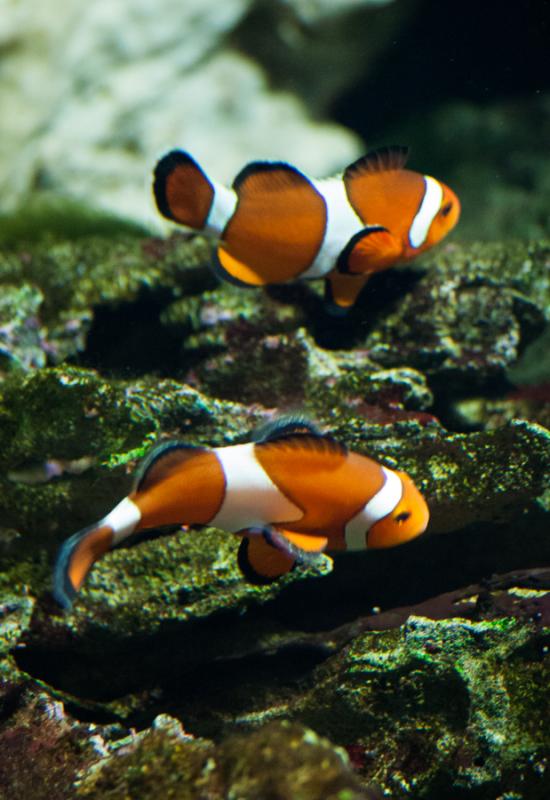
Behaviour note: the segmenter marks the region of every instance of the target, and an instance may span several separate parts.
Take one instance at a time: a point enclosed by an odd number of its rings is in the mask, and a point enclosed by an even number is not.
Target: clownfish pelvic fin
[[[241,571],[248,581],[260,585],[268,584],[291,571],[296,565],[312,561],[326,548],[329,540],[325,537],[308,535],[297,533],[283,529],[277,526],[271,526],[263,528],[251,529],[239,532],[242,538],[238,553],[238,563]]]
[[[241,572],[248,582],[257,585],[265,585],[273,582],[282,576],[293,570],[297,562],[296,556],[288,549],[277,544],[274,538],[272,529],[251,529],[243,533],[237,556],[238,565]]]

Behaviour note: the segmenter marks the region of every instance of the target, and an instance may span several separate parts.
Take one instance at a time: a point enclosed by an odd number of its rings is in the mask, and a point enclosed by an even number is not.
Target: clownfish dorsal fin
[[[261,426],[252,432],[251,438],[254,443],[263,443],[288,438],[289,436],[307,434],[315,436],[321,436],[323,435],[319,428],[305,417],[288,415],[280,417]]]
[[[272,449],[279,450],[295,450],[300,451],[305,455],[321,456],[328,460],[335,458],[339,461],[343,457],[347,456],[348,452],[347,446],[336,440],[330,434],[315,434],[310,431],[298,432],[289,432],[270,438],[255,445],[260,454]]]
[[[154,172],[153,191],[157,207],[161,214],[170,220],[189,227],[199,230],[205,226],[213,203],[215,190],[213,185],[199,165],[186,151],[174,150],[162,157],[156,165]]]
[[[238,173],[233,182],[232,187],[237,193],[251,191],[256,191],[260,188],[265,191],[272,192],[287,188],[302,187],[306,184],[310,185],[312,190],[316,191],[308,178],[297,168],[287,162],[279,161],[254,161],[249,163]]]
[[[143,492],[162,481],[185,462],[192,458],[199,452],[205,450],[202,447],[191,445],[178,441],[168,441],[156,446],[146,457],[142,463],[136,475],[134,485],[134,492]]]
[[[347,167],[344,172],[344,181],[368,174],[373,174],[400,170],[404,168],[408,159],[409,151],[409,147],[398,145],[386,146],[370,151]]]
[[[363,229],[351,238],[339,257],[337,267],[339,272],[348,275],[368,275],[393,265],[399,258],[402,253],[402,245],[398,238],[391,233],[388,229],[382,226],[370,226]]]

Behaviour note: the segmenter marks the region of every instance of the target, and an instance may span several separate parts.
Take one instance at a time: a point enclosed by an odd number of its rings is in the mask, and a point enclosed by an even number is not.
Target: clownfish
[[[389,146],[372,151],[347,167],[340,177],[313,181],[292,165],[282,162],[251,162],[239,173],[230,189],[210,179],[190,155],[182,150],[172,150],[158,162],[154,170],[153,193],[160,213],[172,221],[220,238],[212,267],[219,276],[241,286],[257,286],[281,283],[291,280],[326,278],[325,298],[329,309],[341,314],[351,308],[370,275],[416,257],[443,239],[458,222],[461,204],[454,192],[435,178],[405,169],[409,149],[399,146]]]
[[[325,550],[359,550],[392,547],[420,535],[427,527],[430,512],[424,499],[407,473],[390,470],[367,457],[353,452],[305,420],[280,420],[265,427],[261,434],[248,443],[215,448],[191,446],[175,441],[156,446],[139,470],[133,491],[101,520],[70,537],[60,548],[54,572],[54,597],[61,606],[68,609],[96,560],[123,542],[130,544],[138,532],[169,525],[213,526],[242,536],[237,561],[245,577],[252,583],[269,583],[288,572],[297,564]]]

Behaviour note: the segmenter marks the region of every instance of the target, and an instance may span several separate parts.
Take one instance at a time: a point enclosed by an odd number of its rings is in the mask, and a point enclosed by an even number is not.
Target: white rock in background
[[[157,221],[150,196],[150,176],[155,159],[165,150],[179,145],[192,151],[216,178],[230,180],[247,161],[257,158],[287,158],[315,176],[330,174],[355,158],[363,148],[356,137],[339,126],[311,120],[303,103],[290,93],[272,90],[264,73],[253,61],[228,46],[227,38],[254,4],[251,0],[97,0],[91,3],[80,0],[7,0],[0,19],[0,40],[4,53],[0,66],[0,107],[2,111],[2,135],[0,139],[0,210],[11,209],[36,188],[63,193],[138,221]],[[358,4],[346,0],[344,7]]]
[[[375,8],[381,6],[385,6],[395,1],[393,0],[284,0],[284,3],[290,6],[293,10],[295,14],[308,23],[317,23],[321,20],[343,14],[349,13],[367,6]]]

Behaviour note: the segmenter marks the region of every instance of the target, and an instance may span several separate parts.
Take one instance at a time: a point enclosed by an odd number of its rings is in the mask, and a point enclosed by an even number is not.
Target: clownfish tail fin
[[[70,609],[75,596],[93,565],[104,553],[111,549],[113,542],[113,531],[110,527],[96,523],[77,532],[64,542],[59,551],[54,568],[53,585],[53,596],[57,603],[64,609]]]
[[[141,520],[141,512],[137,504],[127,496],[110,512],[98,522],[81,530],[74,534],[62,544],[55,563],[53,579],[53,596],[61,607],[67,609],[71,607],[74,597],[81,587],[94,564],[104,555],[136,531]]]
[[[157,208],[162,215],[170,220],[200,231],[206,226],[214,201],[216,188],[195,160],[183,150],[172,150],[158,161],[154,170],[153,191]]]

